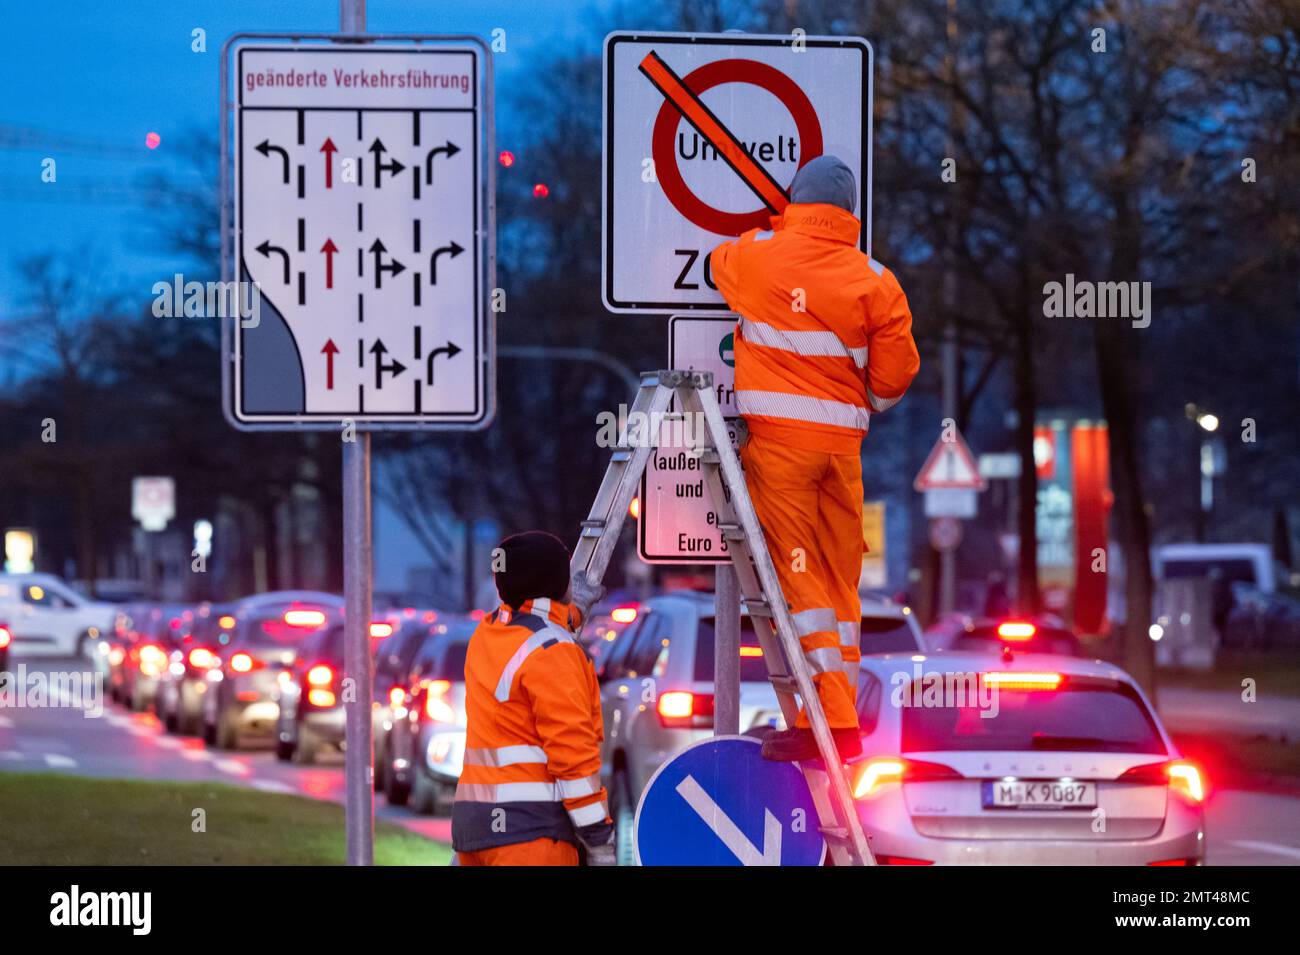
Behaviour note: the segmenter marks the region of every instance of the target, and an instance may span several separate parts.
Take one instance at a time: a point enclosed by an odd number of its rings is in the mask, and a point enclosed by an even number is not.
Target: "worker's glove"
[[[591,607],[603,598],[606,592],[605,588],[599,584],[591,582],[585,572],[579,572],[573,575],[571,583],[572,604],[580,613],[584,622],[588,618]]]
[[[607,821],[590,825],[575,831],[585,850],[587,866],[617,866],[617,861],[615,849],[616,845],[613,825]]]

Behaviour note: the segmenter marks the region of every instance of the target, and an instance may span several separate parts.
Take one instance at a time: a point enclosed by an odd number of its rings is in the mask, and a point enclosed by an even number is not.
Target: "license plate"
[[[995,780],[982,782],[982,802],[985,809],[1053,809],[1092,808],[1096,806],[1096,783],[1064,780],[1011,781]]]

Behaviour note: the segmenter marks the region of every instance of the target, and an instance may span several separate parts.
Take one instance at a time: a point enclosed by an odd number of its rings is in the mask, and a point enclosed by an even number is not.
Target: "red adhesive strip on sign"
[[[777,214],[781,214],[789,203],[788,195],[762,166],[753,159],[736,138],[666,64],[658,54],[651,50],[641,61],[639,69],[692,126],[707,140],[765,205]]]

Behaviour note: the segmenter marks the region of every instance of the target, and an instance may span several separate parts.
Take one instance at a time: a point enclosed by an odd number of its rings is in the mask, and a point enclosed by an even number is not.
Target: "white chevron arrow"
[[[761,851],[757,848],[704,790],[692,776],[687,775],[675,789],[744,866],[780,866],[782,830],[781,822],[765,807],[764,843]]]

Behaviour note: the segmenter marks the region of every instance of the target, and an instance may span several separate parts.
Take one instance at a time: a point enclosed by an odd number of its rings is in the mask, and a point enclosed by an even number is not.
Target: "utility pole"
[[[347,865],[373,865],[374,805],[373,778],[372,701],[373,686],[369,631],[373,578],[371,524],[371,435],[366,431],[356,430],[351,441],[344,440],[342,451],[345,616],[344,657],[346,676],[352,681],[353,697],[350,702],[345,698],[345,821]],[[364,34],[366,27],[366,0],[339,0],[340,32],[348,35]]]
[[[959,411],[961,382],[960,361],[956,320],[957,298],[956,275],[956,245],[960,237],[955,201],[944,202],[947,218],[947,238],[942,286],[944,321],[941,358],[942,372],[942,406],[944,418],[956,421]],[[948,120],[945,157],[954,158],[956,131],[956,54],[957,26],[955,16],[956,0],[948,0],[946,76],[949,87]],[[956,548],[949,548],[940,552],[939,613],[944,614],[954,611],[956,587]],[[949,193],[956,188],[955,183],[948,183]]]

